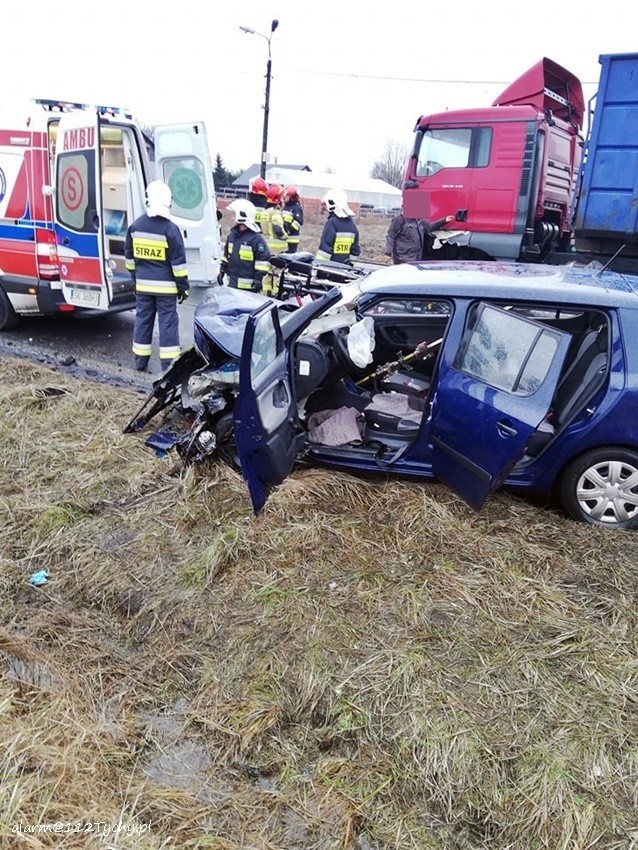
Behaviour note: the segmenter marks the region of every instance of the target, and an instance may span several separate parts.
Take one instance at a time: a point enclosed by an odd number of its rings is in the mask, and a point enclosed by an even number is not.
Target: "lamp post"
[[[238,27],[245,33],[258,35],[266,40],[268,45],[268,58],[267,65],[263,130],[261,160],[260,167],[260,176],[265,179],[268,136],[268,131],[270,100],[271,70],[272,66],[271,53],[271,39],[274,32],[279,25],[279,21],[275,19],[271,23],[270,35],[268,35],[258,32],[251,28],[243,26]]]

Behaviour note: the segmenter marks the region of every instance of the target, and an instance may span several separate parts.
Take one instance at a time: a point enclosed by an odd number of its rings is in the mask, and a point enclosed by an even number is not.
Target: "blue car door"
[[[292,376],[290,346],[306,326],[340,298],[340,290],[334,289],[322,297],[287,316],[283,332],[277,303],[270,301],[253,313],[248,319],[244,333],[240,366],[239,393],[234,406],[235,437],[242,473],[247,483],[255,514],[259,513],[266,501],[271,488],[284,480],[291,471],[298,456],[305,445],[305,432],[299,423]]]
[[[434,475],[453,489],[474,509],[479,510],[490,492],[500,486],[515,463],[524,453],[530,438],[549,410],[569,344],[570,335],[511,311],[482,302],[475,311],[457,352],[443,358],[432,403],[430,429]]]

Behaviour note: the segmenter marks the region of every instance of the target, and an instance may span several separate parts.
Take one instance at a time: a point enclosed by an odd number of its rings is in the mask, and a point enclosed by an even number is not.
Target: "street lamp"
[[[251,28],[243,26],[238,27],[245,33],[258,35],[266,40],[268,45],[268,55],[266,79],[264,114],[262,148],[260,170],[260,176],[265,179],[268,136],[268,131],[270,96],[271,72],[272,65],[271,56],[271,41],[272,35],[279,25],[279,21],[275,19],[271,24],[270,34],[268,36]]]

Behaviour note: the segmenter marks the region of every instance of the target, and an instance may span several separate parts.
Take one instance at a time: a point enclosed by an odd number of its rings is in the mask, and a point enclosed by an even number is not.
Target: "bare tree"
[[[374,162],[370,175],[371,177],[383,180],[399,189],[402,187],[406,166],[409,154],[408,147],[404,144],[388,139],[381,158]]]

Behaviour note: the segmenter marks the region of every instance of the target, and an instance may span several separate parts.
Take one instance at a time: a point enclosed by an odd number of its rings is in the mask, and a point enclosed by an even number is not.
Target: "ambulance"
[[[221,251],[213,173],[204,123],[200,122],[153,127],[152,138],[131,116],[120,109],[37,99],[18,111],[0,115],[0,331],[15,326],[21,316],[74,314],[97,315],[134,308],[134,283],[125,268],[124,247],[128,225],[145,211],[145,186],[154,179],[163,179],[173,191],[172,217],[184,235],[190,283],[194,285],[213,285],[218,274]]]

